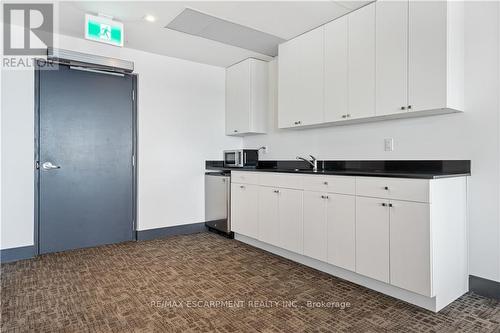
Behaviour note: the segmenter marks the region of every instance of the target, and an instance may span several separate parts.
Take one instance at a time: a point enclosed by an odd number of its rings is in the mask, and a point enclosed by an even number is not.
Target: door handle
[[[45,162],[42,164],[42,168],[45,170],[58,169],[62,168],[58,165],[55,165],[50,162]]]

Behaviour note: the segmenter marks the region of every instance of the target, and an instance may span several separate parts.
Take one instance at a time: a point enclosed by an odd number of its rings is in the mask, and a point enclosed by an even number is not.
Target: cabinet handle
[[[324,185],[328,185],[328,182],[326,181],[323,182]]]
[[[392,203],[389,203],[389,207],[394,207]]]
[[[330,197],[326,195],[327,196],[324,195],[321,195],[321,198],[323,199],[327,199]]]
[[[235,129],[235,130],[232,131],[235,133],[237,133],[239,131]]]
[[[386,186],[385,185],[384,190],[389,190],[389,188],[390,187]]]
[[[347,118],[347,115],[342,115],[343,120],[344,119]]]
[[[405,106],[401,106],[401,110],[405,110],[407,108]]]
[[[348,119],[349,118],[352,116],[349,114],[346,115]]]
[[[386,207],[387,207],[387,204],[385,203],[381,203],[381,206]]]
[[[408,105],[408,109],[412,109],[412,105]]]
[[[279,190],[274,190],[273,192],[277,194],[281,193],[280,192]]]
[[[240,188],[243,189],[245,188],[245,186],[241,185],[240,184]]]
[[[301,124],[301,121],[296,121],[295,120],[294,125],[298,125]]]

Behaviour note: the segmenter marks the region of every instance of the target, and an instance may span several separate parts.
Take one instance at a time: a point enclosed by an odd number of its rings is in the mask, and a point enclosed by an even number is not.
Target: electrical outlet
[[[385,151],[393,151],[394,149],[394,142],[393,138],[388,138],[384,139],[384,145]]]

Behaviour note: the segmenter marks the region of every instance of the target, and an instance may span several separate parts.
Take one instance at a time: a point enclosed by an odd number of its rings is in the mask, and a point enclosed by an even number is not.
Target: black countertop
[[[318,171],[314,172],[308,164],[302,161],[287,161],[260,161],[257,167],[248,168],[224,167],[223,161],[206,161],[206,170],[235,171],[264,172],[329,175],[383,177],[404,178],[427,179],[433,179],[466,176],[470,176],[470,160],[409,160],[399,161],[395,160],[383,161],[318,161]]]

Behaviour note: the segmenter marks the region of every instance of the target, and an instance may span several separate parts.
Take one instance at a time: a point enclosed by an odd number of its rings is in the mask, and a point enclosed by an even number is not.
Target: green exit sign
[[[109,44],[117,46],[123,47],[124,34],[123,31],[123,23],[115,21],[105,17],[97,16],[86,14],[85,19],[85,38],[91,40]]]

